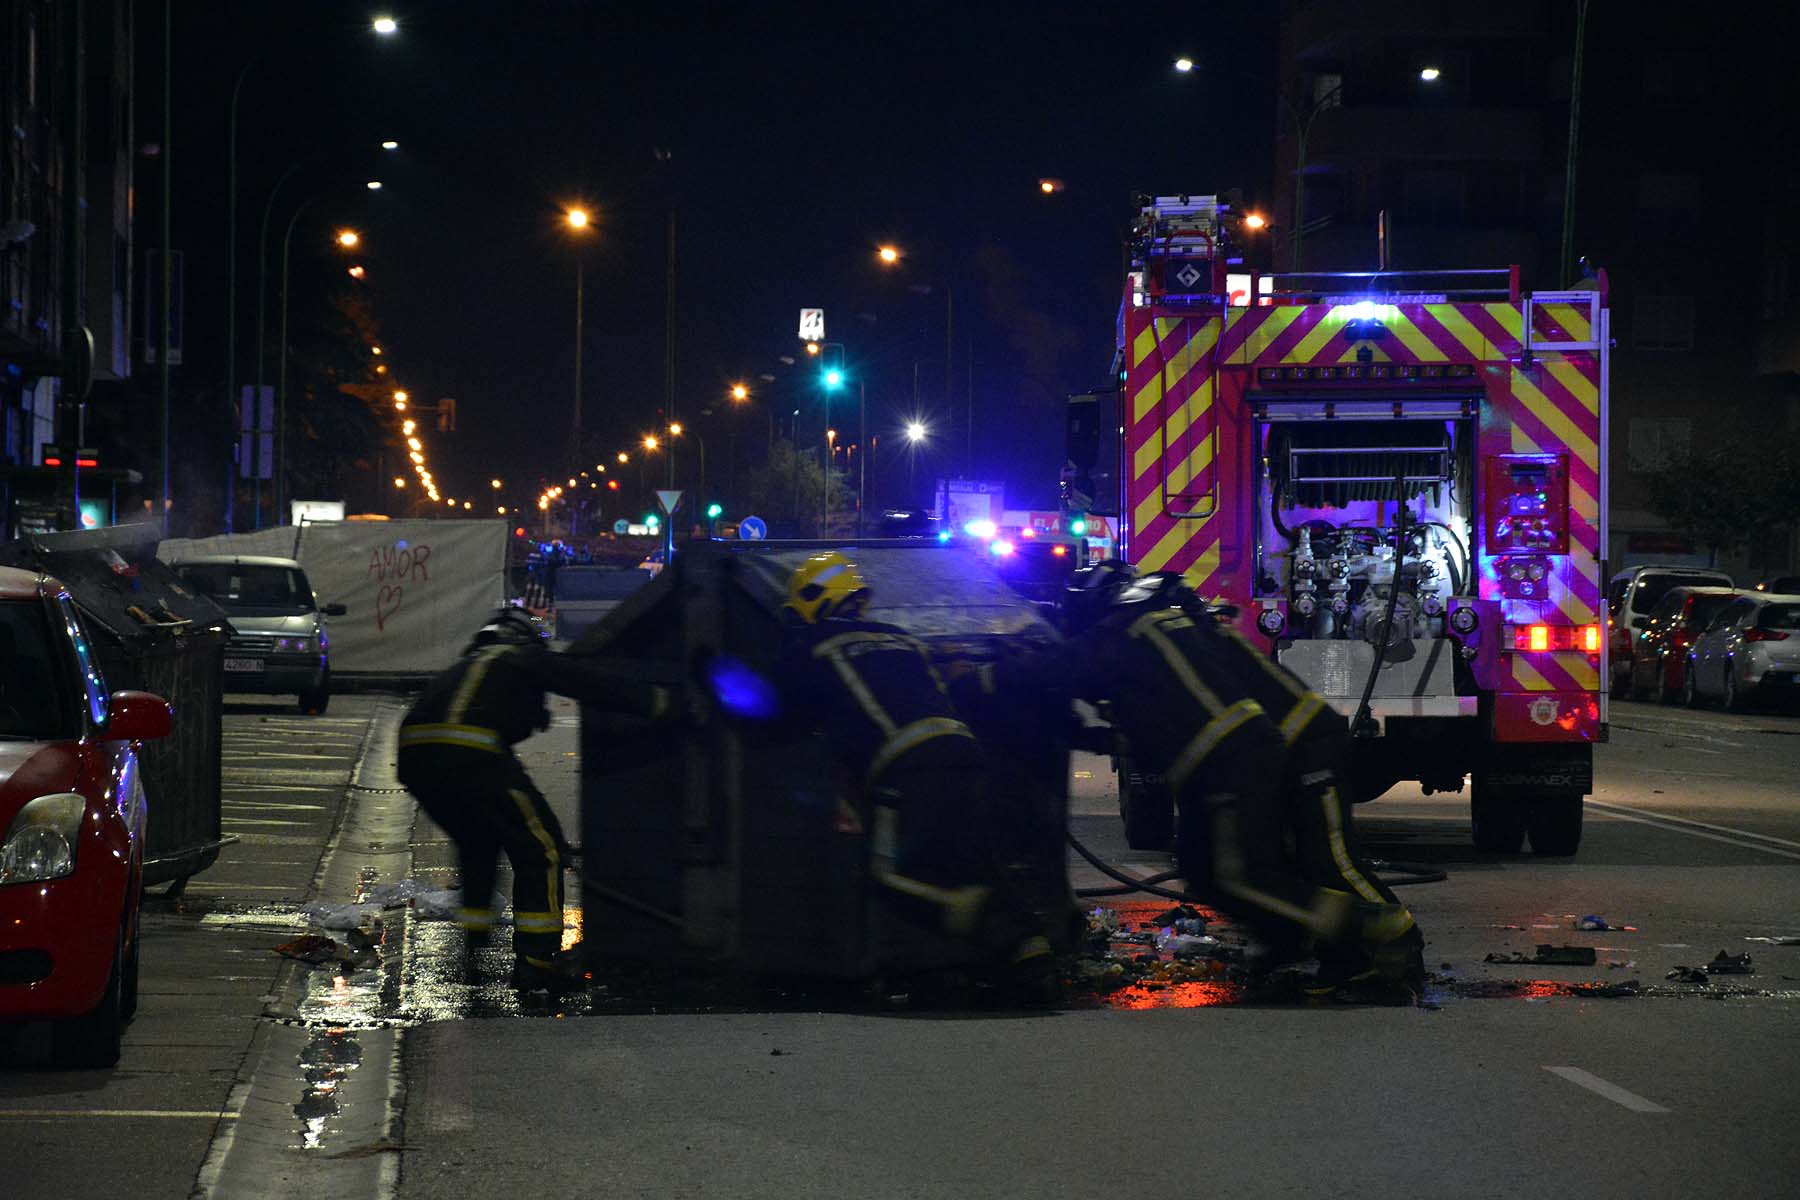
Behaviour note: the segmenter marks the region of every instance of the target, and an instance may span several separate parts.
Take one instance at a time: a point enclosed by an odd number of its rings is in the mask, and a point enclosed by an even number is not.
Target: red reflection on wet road
[[[1121,1010],[1138,1010],[1176,1008],[1203,1008],[1235,1003],[1243,999],[1244,989],[1241,985],[1222,980],[1207,980],[1165,984],[1153,981],[1135,984],[1096,997],[1097,1006]]]

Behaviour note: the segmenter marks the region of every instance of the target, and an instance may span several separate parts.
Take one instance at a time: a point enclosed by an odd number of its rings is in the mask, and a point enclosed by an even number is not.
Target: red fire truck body
[[[1484,848],[1517,852],[1528,832],[1537,853],[1573,854],[1580,839],[1582,796],[1591,790],[1592,743],[1606,737],[1604,569],[1609,336],[1604,276],[1582,291],[1521,293],[1517,270],[1255,276],[1228,267],[1231,215],[1209,197],[1164,197],[1142,210],[1119,330],[1119,530],[1123,556],[1143,571],[1179,571],[1201,594],[1237,606],[1245,631],[1354,721],[1358,798],[1369,798],[1406,779],[1432,790],[1458,790],[1471,778],[1475,839]]]

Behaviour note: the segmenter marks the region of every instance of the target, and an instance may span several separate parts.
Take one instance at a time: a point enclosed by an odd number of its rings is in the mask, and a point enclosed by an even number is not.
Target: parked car
[[[136,743],[168,735],[172,713],[163,698],[139,691],[109,692],[87,634],[65,588],[54,579],[14,568],[0,568],[0,830],[0,1027],[21,1021],[52,1020],[52,1054],[62,1065],[104,1067],[118,1061],[122,1028],[137,1006],[139,921],[146,809]]]
[[[1611,692],[1616,698],[1627,695],[1630,687],[1633,639],[1646,625],[1653,611],[1670,589],[1679,586],[1716,587],[1732,588],[1734,584],[1729,575],[1717,570],[1680,566],[1646,565],[1627,569],[1613,576],[1608,587],[1609,632],[1608,647]]]
[[[1683,696],[1691,707],[1716,698],[1729,710],[1740,710],[1754,700],[1771,696],[1800,697],[1800,595],[1776,595],[1751,592],[1742,594],[1718,611],[1690,651]]]
[[[330,698],[329,643],[325,617],[345,615],[344,604],[320,605],[299,562],[277,556],[200,556],[171,564],[183,581],[224,608],[234,629],[223,654],[224,687],[227,692],[296,694],[302,712],[324,713]]]
[[[1800,594],[1800,575],[1781,575],[1764,580],[1758,583],[1755,590],[1766,593],[1786,595]]]
[[[1630,691],[1633,698],[1651,698],[1662,704],[1673,704],[1683,696],[1688,652],[1698,635],[1721,609],[1743,593],[1727,587],[1672,587],[1652,613],[1645,627],[1629,640],[1630,666]]]

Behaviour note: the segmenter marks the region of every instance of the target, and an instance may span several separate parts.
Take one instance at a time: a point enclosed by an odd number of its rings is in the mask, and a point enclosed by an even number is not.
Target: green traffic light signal
[[[1087,533],[1088,523],[1085,516],[1078,515],[1071,518],[1068,524],[1068,532],[1074,536],[1083,536]]]
[[[721,504],[714,502],[707,507],[706,514],[709,520],[715,520],[721,516],[724,510]]]
[[[655,513],[648,513],[643,523],[650,528],[654,529],[660,525],[660,517]]]

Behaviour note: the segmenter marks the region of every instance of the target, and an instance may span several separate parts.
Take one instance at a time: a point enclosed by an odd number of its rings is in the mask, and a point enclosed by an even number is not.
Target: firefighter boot
[[[513,976],[513,987],[522,994],[559,994],[585,990],[591,983],[592,973],[578,947],[559,953],[546,962],[524,956],[516,956]]]

